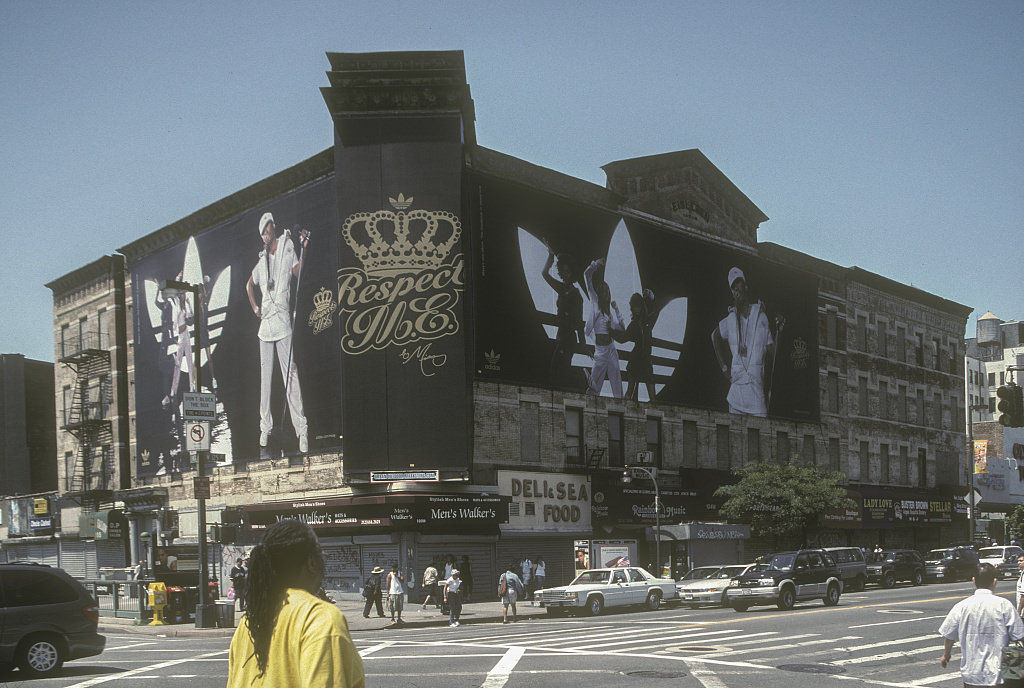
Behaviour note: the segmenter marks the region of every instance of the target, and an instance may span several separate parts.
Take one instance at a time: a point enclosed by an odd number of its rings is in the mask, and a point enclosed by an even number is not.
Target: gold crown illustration
[[[314,306],[314,311],[318,311],[333,310],[333,293],[329,291],[324,287],[321,287],[319,291],[313,296]]]
[[[446,211],[406,210],[413,202],[413,197],[406,198],[400,193],[397,199],[389,197],[389,202],[398,212],[387,210],[351,214],[343,223],[342,232],[344,238],[362,264],[367,276],[392,276],[441,266],[461,236],[461,223],[457,215]],[[390,242],[382,236],[381,227],[392,226],[394,238]],[[439,229],[449,230],[447,238],[440,240],[437,236]],[[353,230],[365,233],[365,242],[353,236]]]

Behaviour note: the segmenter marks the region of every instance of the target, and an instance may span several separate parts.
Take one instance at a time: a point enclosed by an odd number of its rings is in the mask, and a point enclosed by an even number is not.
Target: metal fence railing
[[[146,607],[148,581],[123,581],[101,580],[99,581],[84,581],[83,584],[98,603],[100,615],[113,617],[143,619],[143,612]]]

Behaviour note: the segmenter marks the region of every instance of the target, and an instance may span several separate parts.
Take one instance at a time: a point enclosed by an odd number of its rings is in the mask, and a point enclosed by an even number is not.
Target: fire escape
[[[112,505],[115,471],[113,448],[113,431],[109,413],[113,405],[110,351],[105,348],[98,333],[82,334],[79,338],[63,342],[60,362],[75,373],[70,402],[66,405],[63,429],[76,438],[78,447],[71,465],[66,465],[65,486],[68,495],[87,510],[98,510]]]

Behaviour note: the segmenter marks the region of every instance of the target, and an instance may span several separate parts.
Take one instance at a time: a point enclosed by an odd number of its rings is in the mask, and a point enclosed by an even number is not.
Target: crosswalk
[[[439,638],[437,632],[412,632],[376,645],[369,637],[359,643],[366,664],[385,659],[390,661],[434,657],[440,645],[462,658],[492,657],[514,650],[516,659],[514,668],[506,657],[502,666],[502,677],[553,657],[565,657],[568,663],[581,656],[623,656],[653,660],[651,665],[683,667],[706,686],[749,687],[752,673],[771,671],[804,671],[828,678],[855,678],[867,684],[892,687],[959,686],[958,657],[944,670],[937,663],[943,644],[928,621],[923,623],[896,634],[879,635],[877,628],[849,629],[836,628],[835,632],[793,632],[788,629],[744,628],[743,623],[695,623],[683,621],[653,623],[631,626],[628,631],[619,624],[588,620],[577,623],[534,621],[513,626],[470,625]]]

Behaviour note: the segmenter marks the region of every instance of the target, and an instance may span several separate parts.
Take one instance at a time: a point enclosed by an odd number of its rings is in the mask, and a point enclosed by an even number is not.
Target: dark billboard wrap
[[[337,190],[339,202],[339,263],[336,277],[337,325],[345,384],[343,390],[346,428],[344,474],[349,481],[369,481],[371,471],[435,470],[462,473],[469,470],[468,366],[466,353],[464,228],[461,217],[462,145],[442,142],[414,143],[336,147]]]
[[[570,202],[495,181],[485,181],[481,187],[482,221],[477,295],[477,373],[484,377],[618,398],[693,406],[751,415],[818,420],[817,352],[817,285],[814,276],[693,238],[646,221]]]
[[[211,459],[225,463],[279,454],[340,448],[343,433],[340,388],[340,355],[331,307],[336,289],[338,240],[334,179],[320,180],[228,220],[132,264],[137,469],[140,477],[194,469],[183,438],[182,393],[195,390],[194,328],[201,327],[200,363],[202,390],[216,393],[216,416],[210,424]],[[159,286],[163,280],[176,280],[199,286],[198,308],[191,294],[165,297]]]

